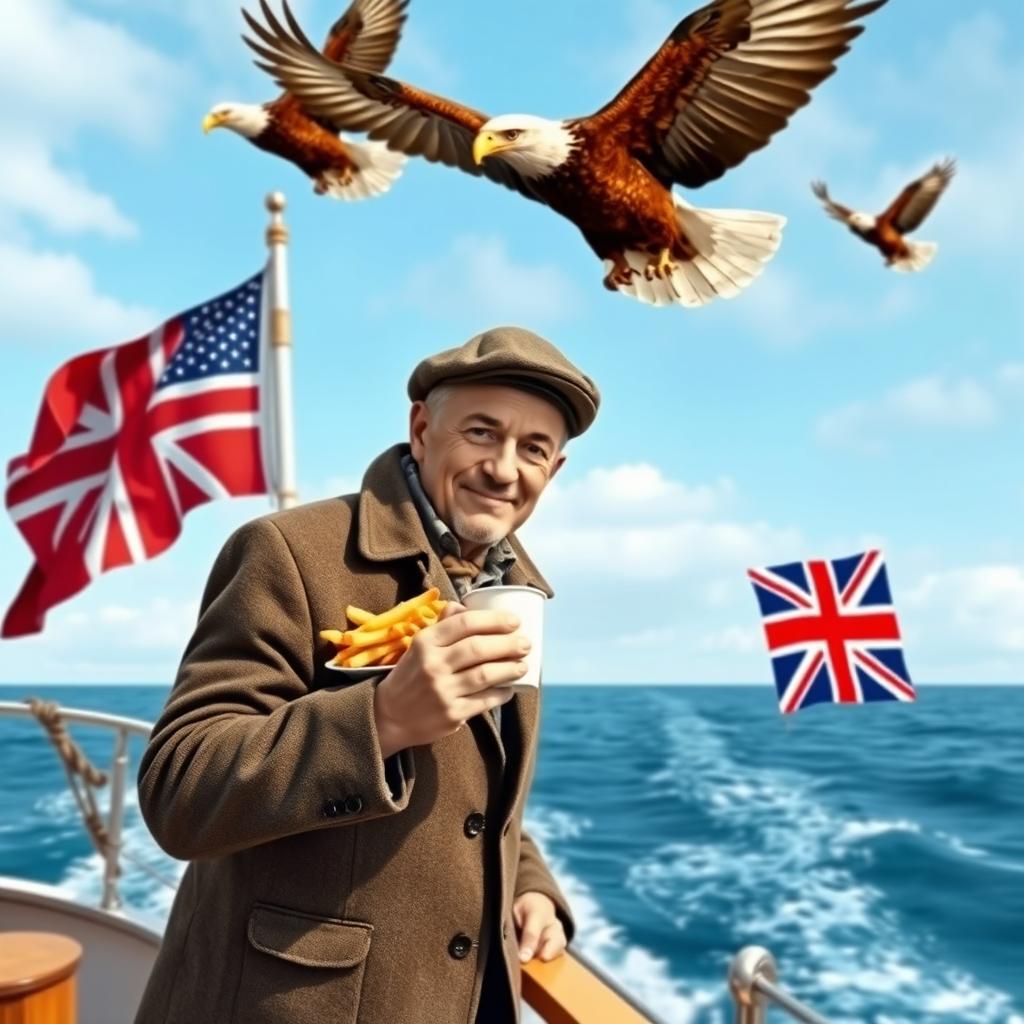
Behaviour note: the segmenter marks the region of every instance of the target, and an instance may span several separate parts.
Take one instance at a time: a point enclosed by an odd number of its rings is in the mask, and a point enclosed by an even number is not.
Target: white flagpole
[[[267,194],[265,205],[272,216],[265,235],[269,252],[269,336],[272,359],[274,410],[274,435],[276,447],[276,497],[279,510],[293,507],[298,501],[295,479],[295,460],[292,391],[291,346],[291,329],[288,297],[287,252],[288,232],[282,217],[286,204],[285,196],[280,191]]]

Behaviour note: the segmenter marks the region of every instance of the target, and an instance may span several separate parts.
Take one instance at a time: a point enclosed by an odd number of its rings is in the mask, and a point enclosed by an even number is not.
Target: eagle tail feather
[[[678,263],[674,271],[666,277],[649,282],[655,304],[673,302],[689,307],[705,305],[717,298],[733,298],[749,285],[775,253],[781,241],[781,231],[787,220],[779,215],[743,210],[700,210],[674,195],[679,227],[697,253],[692,259]]]
[[[330,170],[321,175],[319,179],[325,193],[339,199],[354,201],[375,197],[388,191],[396,178],[400,175],[406,159],[404,155],[388,148],[385,143],[376,141],[357,143],[342,136],[349,157],[355,166],[355,172],[333,174]]]
[[[891,264],[891,268],[899,272],[908,273],[921,271],[930,264],[937,250],[939,244],[932,242],[906,242],[909,252],[907,256],[895,259]]]
[[[706,210],[693,207],[678,196],[674,196],[679,227],[696,253],[690,260],[678,260],[670,272],[657,276],[650,273],[652,258],[649,252],[627,249],[623,255],[632,272],[629,282],[615,284],[618,290],[644,303],[657,306],[677,304],[687,307],[702,306],[718,298],[733,298],[753,281],[778,249],[786,218],[778,215],[747,210]],[[605,260],[606,269],[612,270],[613,261]]]

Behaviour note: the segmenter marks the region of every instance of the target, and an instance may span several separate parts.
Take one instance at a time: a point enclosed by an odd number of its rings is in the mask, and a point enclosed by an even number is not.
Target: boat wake
[[[836,1024],[949,1024],[1024,1024],[1024,1019],[1011,1005],[1011,997],[945,959],[936,936],[911,924],[886,891],[885,880],[943,861],[986,858],[986,853],[949,834],[904,819],[852,821],[833,810],[818,793],[817,779],[793,770],[748,768],[732,757],[726,741],[706,719],[674,702],[672,715],[663,719],[668,759],[650,783],[703,819],[705,841],[672,841],[657,846],[628,870],[627,885],[654,913],[669,921],[676,932],[715,936],[724,956],[723,939],[766,946],[775,953],[783,982],[801,999],[825,1013]],[[929,900],[939,916],[946,892],[933,890]]]

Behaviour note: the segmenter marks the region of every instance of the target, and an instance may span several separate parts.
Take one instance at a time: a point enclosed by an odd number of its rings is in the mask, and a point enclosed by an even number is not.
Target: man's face
[[[423,487],[442,520],[448,525],[463,544],[467,558],[502,539],[528,519],[541,493],[566,459],[561,447],[566,434],[565,419],[555,406],[538,396],[506,386],[468,384],[449,387],[438,401],[413,403],[410,424],[412,454],[418,463]]]

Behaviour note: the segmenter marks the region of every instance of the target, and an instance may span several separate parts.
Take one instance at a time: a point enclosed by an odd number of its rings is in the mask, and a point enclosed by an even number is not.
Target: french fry
[[[374,646],[385,642],[391,638],[389,628],[369,630],[364,627],[360,627],[355,630],[346,631],[341,634],[340,646],[348,646],[363,647]]]
[[[396,606],[388,611],[375,616],[361,625],[369,629],[377,629],[392,625],[408,617],[410,612],[428,605],[439,597],[439,589],[432,588],[427,591]]]
[[[389,653],[402,651],[401,640],[396,640],[366,648],[349,648],[342,657],[342,666],[348,668],[360,668],[370,665]]]
[[[374,665],[390,666],[396,663],[411,645],[416,634],[437,621],[447,602],[440,598],[438,588],[431,588],[418,596],[403,602],[384,612],[375,614],[355,606],[347,606],[346,615],[356,627],[343,630],[330,629],[320,630],[320,637],[334,644],[337,650],[330,664],[346,668],[362,668]]]
[[[411,618],[412,623],[422,628],[433,624],[437,621],[438,615],[430,606],[416,608],[413,612]]]
[[[346,617],[352,622],[359,626],[364,624],[373,618],[373,614],[356,606],[350,605],[346,607]]]

